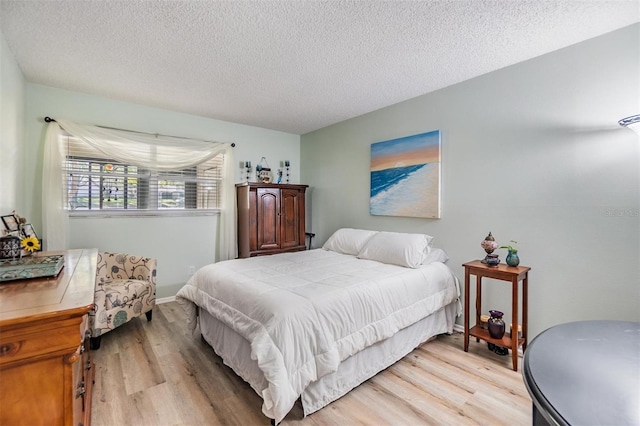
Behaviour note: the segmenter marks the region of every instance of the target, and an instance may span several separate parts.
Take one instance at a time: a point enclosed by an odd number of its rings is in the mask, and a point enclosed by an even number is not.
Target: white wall
[[[31,220],[37,230],[41,228],[41,188],[43,152],[44,116],[64,118],[79,122],[127,129],[225,142],[235,142],[234,155],[236,166],[236,183],[245,178],[239,166],[240,161],[250,160],[255,166],[264,155],[272,168],[277,168],[280,160],[291,160],[291,183],[300,181],[300,137],[296,135],[179,113],[33,84],[26,84],[26,132],[25,155],[28,159],[22,172],[25,188],[23,200],[25,215]],[[188,279],[188,266],[198,268],[215,260],[218,235],[218,222],[216,215],[188,217],[71,218],[70,223],[70,248],[95,247],[107,251],[117,251],[154,257],[158,259],[158,297],[173,296]]]
[[[464,278],[462,263],[485,256],[479,244],[490,230],[500,243],[517,240],[522,264],[532,267],[529,293],[530,327],[533,336],[554,324],[576,320],[606,318],[640,321],[640,218],[640,141],[635,133],[616,124],[620,118],[640,113],[640,25],[634,25],[583,43],[307,134],[301,137],[302,179],[312,187],[312,231],[318,235],[314,245],[319,246],[340,226],[430,234],[451,257],[449,265],[460,279]],[[369,216],[369,167],[371,143],[429,131],[439,129],[442,135],[442,216],[440,220]],[[483,293],[483,310],[496,309],[510,312],[509,284],[490,280]],[[507,250],[499,250],[503,261]]]
[[[189,278],[189,267],[199,268],[213,262],[218,242],[218,216],[198,216],[190,217],[101,218],[74,218],[70,220],[70,248],[98,247],[101,251],[139,254],[156,258],[158,262],[157,281],[157,297],[167,297],[175,295]]]
[[[0,30],[0,215],[7,215],[13,210],[24,216],[22,200],[23,196],[22,169],[24,158],[23,152],[24,134],[24,101],[25,83],[23,75]]]

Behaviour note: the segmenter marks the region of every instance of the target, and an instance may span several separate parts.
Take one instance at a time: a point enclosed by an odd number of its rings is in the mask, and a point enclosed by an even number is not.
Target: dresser
[[[286,252],[305,250],[305,193],[308,185],[248,183],[236,184],[238,220],[237,228],[238,238],[238,257],[242,258]]]
[[[33,256],[64,254],[64,267],[56,277],[19,280],[0,283],[0,425],[89,425],[94,368],[89,352],[88,313],[93,305],[97,258],[97,249],[88,249],[57,252],[41,252]]]

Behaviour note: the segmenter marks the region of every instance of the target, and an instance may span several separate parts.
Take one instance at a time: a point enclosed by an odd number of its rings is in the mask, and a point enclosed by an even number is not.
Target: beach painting
[[[440,169],[441,157],[440,130],[429,132],[371,144],[371,159],[370,214],[375,215],[430,218],[440,218]]]

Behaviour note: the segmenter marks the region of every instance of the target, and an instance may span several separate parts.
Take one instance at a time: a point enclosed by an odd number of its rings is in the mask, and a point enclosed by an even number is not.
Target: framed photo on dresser
[[[17,217],[14,215],[3,215],[5,216],[1,216],[2,221],[4,225],[6,232],[7,233],[11,233],[19,231],[19,223]]]
[[[36,233],[31,224],[24,224],[22,228],[22,232],[24,235],[24,237],[32,237],[38,239],[38,237]]]

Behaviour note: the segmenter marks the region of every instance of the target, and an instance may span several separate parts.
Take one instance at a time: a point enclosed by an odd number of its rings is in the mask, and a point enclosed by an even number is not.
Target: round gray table
[[[523,364],[523,379],[533,401],[533,424],[584,425],[640,425],[640,323],[615,321],[580,321],[555,326],[543,332],[532,341],[525,352]]]

